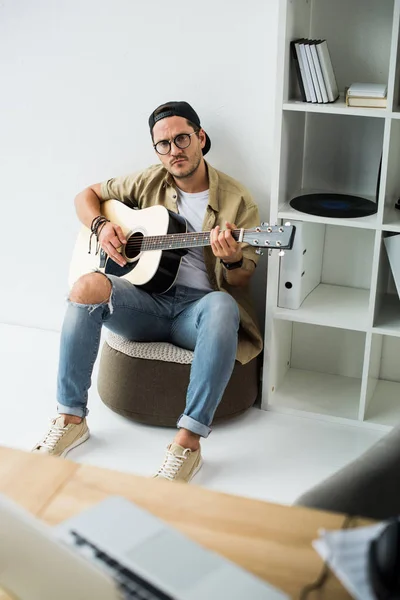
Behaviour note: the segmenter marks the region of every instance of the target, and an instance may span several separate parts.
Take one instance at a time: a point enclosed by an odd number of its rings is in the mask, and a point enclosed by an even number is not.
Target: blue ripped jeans
[[[87,402],[93,367],[99,349],[101,329],[103,325],[115,333],[132,340],[141,342],[164,341],[195,351],[192,363],[185,410],[178,420],[177,426],[191,431],[203,437],[208,436],[215,411],[219,404],[234,367],[239,325],[239,310],[236,302],[229,294],[222,292],[207,292],[177,285],[163,295],[152,295],[120,278],[110,275],[112,290],[110,301],[96,305],[86,305],[69,302],[61,335],[60,358],[57,386],[58,413],[82,416],[87,415]]]

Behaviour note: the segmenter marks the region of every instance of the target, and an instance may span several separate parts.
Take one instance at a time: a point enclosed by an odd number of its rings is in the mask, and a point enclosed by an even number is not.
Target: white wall
[[[1,209],[0,246],[2,261],[0,304],[0,321],[50,329],[60,329],[64,313],[69,259],[79,225],[74,214],[73,198],[83,187],[116,175],[143,168],[156,161],[150,141],[147,120],[151,111],[163,101],[184,99],[193,104],[214,144],[207,158],[216,167],[239,179],[250,189],[259,205],[262,217],[267,220],[269,203],[271,147],[272,143],[278,0],[205,0],[201,2],[148,0],[2,0],[0,4],[0,189]],[[266,256],[258,269],[255,285],[259,315],[263,318]]]

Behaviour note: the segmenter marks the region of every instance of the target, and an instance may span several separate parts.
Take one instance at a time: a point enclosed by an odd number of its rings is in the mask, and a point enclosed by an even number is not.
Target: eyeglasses
[[[158,154],[163,155],[167,155],[171,150],[171,141],[173,142],[176,147],[180,149],[184,149],[188,147],[191,143],[191,136],[198,133],[198,131],[195,131],[187,135],[186,133],[177,135],[172,141],[164,140],[160,141],[153,145],[154,148]]]

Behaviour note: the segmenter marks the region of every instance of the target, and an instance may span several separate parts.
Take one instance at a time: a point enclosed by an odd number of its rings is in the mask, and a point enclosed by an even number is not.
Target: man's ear
[[[201,147],[203,149],[206,143],[206,136],[205,132],[201,127],[198,133],[198,134],[198,135]]]

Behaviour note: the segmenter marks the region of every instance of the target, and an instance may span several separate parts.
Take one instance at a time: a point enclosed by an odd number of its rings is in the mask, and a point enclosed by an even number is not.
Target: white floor
[[[244,415],[229,423],[215,427],[210,437],[203,442],[204,465],[194,482],[207,488],[287,504],[292,503],[298,495],[359,455],[382,436],[384,432],[334,424],[262,411],[254,407]],[[0,324],[0,407],[2,416],[0,420],[0,444],[22,449],[29,450],[47,429],[49,417],[55,416],[55,396],[59,333]],[[94,465],[150,476],[158,467],[164,455],[164,447],[173,439],[174,429],[155,428],[132,423],[112,412],[103,405],[93,384],[89,402],[90,414],[88,420],[92,435],[89,441],[69,454],[69,459]]]

